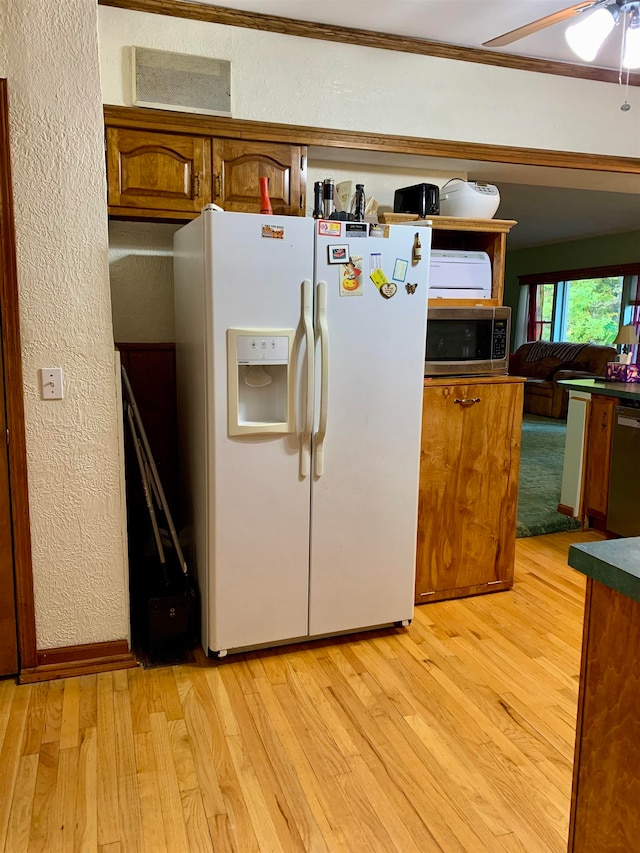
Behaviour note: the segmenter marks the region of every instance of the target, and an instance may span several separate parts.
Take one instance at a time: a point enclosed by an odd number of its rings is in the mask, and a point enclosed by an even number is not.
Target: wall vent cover
[[[139,106],[224,116],[231,116],[230,65],[229,61],[138,47],[132,47],[133,104]]]

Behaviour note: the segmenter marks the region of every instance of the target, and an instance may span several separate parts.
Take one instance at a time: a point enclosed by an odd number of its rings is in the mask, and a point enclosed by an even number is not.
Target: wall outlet
[[[64,395],[63,388],[63,373],[61,368],[43,368],[40,370],[41,392],[42,399],[48,400],[53,399],[62,399]]]

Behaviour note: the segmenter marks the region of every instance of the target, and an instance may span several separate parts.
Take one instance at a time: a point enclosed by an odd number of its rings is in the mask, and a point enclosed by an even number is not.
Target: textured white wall
[[[616,85],[333,43],[136,12],[101,6],[98,12],[103,102],[110,104],[131,104],[129,46],[135,45],[231,60],[232,114],[236,118],[476,142],[631,156],[640,156],[640,92],[636,86],[628,93],[632,111],[623,114],[619,108],[624,96]]]
[[[159,223],[139,223],[112,221],[109,225],[109,266],[112,300],[114,338],[116,342],[169,342],[174,340],[173,265],[173,236],[179,225]]]
[[[124,555],[116,390],[107,260],[107,228],[102,121],[95,3],[84,0],[59,0],[55,4],[32,0],[4,0],[0,33],[0,75],[8,79],[23,363],[28,468],[38,649],[128,637],[128,599]],[[67,387],[64,400],[43,402],[39,397],[38,368],[62,366]]]

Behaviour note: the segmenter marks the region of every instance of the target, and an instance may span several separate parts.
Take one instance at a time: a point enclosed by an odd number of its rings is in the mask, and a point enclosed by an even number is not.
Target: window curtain
[[[520,292],[514,331],[514,352],[523,344],[529,340],[527,335],[529,319],[529,287],[521,287]]]
[[[632,307],[632,314],[631,321],[637,333],[640,335],[640,302],[638,299],[638,275],[635,278],[635,287],[636,297]],[[633,351],[632,362],[637,364],[639,361],[640,349],[640,345],[633,345]]]
[[[529,293],[528,302],[527,341],[534,341],[539,340],[541,328],[538,327],[537,321],[537,295],[538,285],[531,283],[528,288]]]

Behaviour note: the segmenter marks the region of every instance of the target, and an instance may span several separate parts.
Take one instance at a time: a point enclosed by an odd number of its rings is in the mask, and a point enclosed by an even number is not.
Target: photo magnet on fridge
[[[348,245],[343,245],[330,245],[327,247],[328,251],[328,264],[344,264],[347,262],[349,255],[349,249]]]

